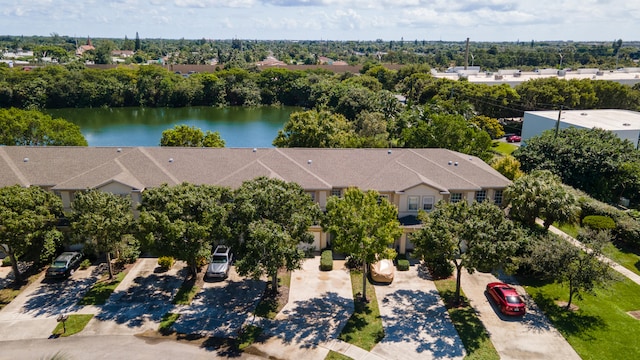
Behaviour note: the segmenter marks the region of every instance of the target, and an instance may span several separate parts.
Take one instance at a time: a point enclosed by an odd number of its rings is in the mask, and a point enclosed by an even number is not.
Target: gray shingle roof
[[[173,184],[184,182],[199,184],[209,184],[237,187],[244,181],[260,176],[267,176],[298,183],[307,190],[318,190],[353,186],[381,191],[403,191],[422,184],[444,191],[478,190],[482,188],[504,188],[511,182],[478,158],[445,149],[336,149],[271,148],[265,149],[225,148],[220,149],[200,148],[145,147],[0,147],[0,187],[16,184],[27,185],[52,186],[56,189],[80,189],[93,188],[116,181],[139,190],[158,186],[163,183]]]

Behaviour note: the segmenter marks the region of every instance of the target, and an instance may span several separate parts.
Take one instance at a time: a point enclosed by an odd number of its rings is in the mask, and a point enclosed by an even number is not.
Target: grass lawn
[[[518,146],[505,142],[499,141],[493,141],[492,148],[492,150],[500,154],[505,155],[509,155],[519,148],[518,147]]]
[[[480,321],[475,311],[469,304],[461,289],[462,301],[463,306],[456,307],[452,306],[455,293],[455,279],[452,278],[434,281],[437,289],[446,306],[451,319],[464,345],[467,352],[466,360],[478,360],[501,359],[490,340],[486,330]]]
[[[84,328],[94,315],[92,314],[71,314],[65,322],[64,328],[62,322],[59,322],[51,334],[58,335],[62,337],[65,337],[73,335],[83,330]],[[66,331],[63,330],[66,328]]]
[[[583,359],[635,359],[640,358],[640,348],[637,344],[637,336],[640,332],[640,321],[627,314],[628,311],[640,310],[640,286],[625,278],[621,281],[612,283],[605,287],[596,289],[596,296],[585,295],[583,300],[574,300],[574,304],[578,306],[580,310],[573,312],[567,311],[557,306],[554,301],[568,301],[568,287],[557,284],[546,283],[533,279],[520,277],[519,281],[554,325]]]
[[[78,303],[80,305],[101,305],[105,304],[108,299],[115,289],[126,276],[126,272],[119,272],[114,278],[110,280],[108,279],[99,281],[92,286],[91,288]]]
[[[360,300],[360,296],[362,293],[362,272],[358,271],[352,270],[350,274],[355,306],[354,314],[350,318],[339,336],[339,339],[346,342],[357,346],[365,350],[370,351],[384,336],[384,332],[374,288],[372,284],[368,281],[366,294],[369,302],[365,303]]]
[[[248,325],[243,328],[241,333],[238,338],[237,345],[238,350],[242,351],[249,346],[252,345],[261,334],[262,332],[262,328],[252,325]]]
[[[637,274],[640,275],[640,256],[636,250],[623,247],[625,246],[609,243],[603,249],[603,254],[610,259]],[[561,226],[554,222],[554,226],[576,239],[580,227],[576,225],[563,225]]]
[[[174,313],[169,312],[169,313],[164,314],[161,320],[158,328],[158,332],[165,335],[171,333],[171,328],[172,326],[177,320],[180,316],[180,314]]]
[[[607,257],[614,261],[633,272],[640,275],[640,256],[634,250],[630,249],[610,243],[606,245],[603,249],[603,254]]]
[[[339,353],[334,351],[329,351],[329,352],[325,358],[324,360],[352,360],[354,359],[350,357]]]
[[[177,293],[172,301],[173,304],[180,305],[190,305],[193,299],[200,289],[196,284],[195,279],[190,279],[185,281],[184,281]]]

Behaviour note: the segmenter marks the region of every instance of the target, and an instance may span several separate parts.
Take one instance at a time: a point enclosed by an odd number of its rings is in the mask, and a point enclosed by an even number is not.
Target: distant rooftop
[[[627,85],[633,85],[640,82],[640,68],[623,68],[616,70],[582,69],[571,70],[543,69],[529,72],[521,71],[516,69],[500,70],[496,72],[480,72],[476,70],[477,67],[468,67],[467,70],[462,69],[455,72],[448,72],[442,73],[432,71],[433,76],[439,78],[447,78],[452,80],[456,80],[460,78],[466,78],[469,82],[492,85],[507,84],[514,87],[528,80],[554,77],[567,80],[576,79],[607,80],[616,82]]]
[[[561,121],[570,125],[586,128],[599,128],[610,131],[623,130],[640,129],[640,113],[626,110],[608,109],[593,109],[591,110],[566,110],[561,112]],[[558,111],[528,111],[524,113],[529,113],[556,121],[558,118]]]

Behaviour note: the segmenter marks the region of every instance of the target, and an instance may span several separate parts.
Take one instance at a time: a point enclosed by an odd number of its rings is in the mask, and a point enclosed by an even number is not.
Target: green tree
[[[501,137],[505,134],[502,126],[497,119],[482,115],[478,115],[470,119],[471,122],[476,125],[482,130],[488,133],[491,139],[497,139]]]
[[[576,196],[563,185],[559,177],[549,171],[543,170],[537,170],[514,181],[504,192],[505,201],[505,205],[510,207],[509,213],[512,218],[517,220],[530,227],[533,227],[537,218],[540,217],[544,219],[544,226],[546,230],[556,221],[563,223],[571,223],[576,221],[578,216],[579,210],[578,202]]]
[[[208,130],[204,134],[201,129],[192,126],[184,125],[175,125],[174,128],[163,131],[160,143],[161,146],[192,147],[214,147],[219,148],[225,146],[225,142],[220,136],[219,132],[212,132]]]
[[[525,174],[520,170],[520,162],[510,155],[506,155],[493,159],[490,164],[493,168],[512,181],[518,179]]]
[[[613,279],[612,273],[607,264],[598,259],[602,254],[602,247],[610,240],[610,234],[606,231],[599,232],[590,230],[579,234],[578,240],[588,245],[590,250],[585,252],[567,241],[553,234],[549,234],[541,239],[532,243],[527,260],[531,267],[546,277],[560,283],[567,283],[569,290],[569,296],[566,308],[570,309],[573,298],[582,299],[583,294],[595,294],[594,290],[597,285],[603,284]]]
[[[72,206],[74,212],[71,218],[71,226],[76,236],[94,245],[99,252],[105,252],[110,279],[114,276],[111,260],[111,255],[121,244],[124,235],[131,233],[134,222],[131,202],[130,198],[97,190],[89,190],[76,193]]]
[[[49,116],[36,110],[22,110],[14,108],[8,109],[0,109],[0,145],[49,146],[87,146],[87,143],[78,126],[72,123],[62,119],[53,119]]]
[[[311,111],[299,112],[291,114],[289,121],[285,124],[283,130],[279,130],[277,137],[273,140],[273,145],[277,147],[309,147],[320,148],[349,147],[354,143],[355,135],[353,123],[347,121],[344,116],[323,111],[309,110]]]
[[[554,130],[546,131],[539,135],[527,140],[527,146],[521,147],[512,154],[520,161],[522,170],[528,173],[534,170],[549,170],[560,176],[563,183],[582,190],[599,200],[607,202],[617,202],[618,197],[624,192],[627,180],[624,164],[640,161],[640,154],[629,141],[620,139],[614,132],[596,128],[592,129],[578,129],[572,127],[558,131],[557,137]]]
[[[343,197],[332,196],[327,200],[326,213],[322,222],[323,231],[331,233],[334,237],[332,243],[335,250],[349,255],[363,266],[363,300],[366,301],[367,266],[379,259],[393,259],[396,255],[395,251],[389,247],[403,234],[398,219],[397,208],[387,200],[379,197],[378,193],[372,190],[364,192],[356,188],[349,188],[344,192]]]
[[[135,41],[135,43],[134,50],[137,51],[141,50],[141,41],[138,32],[136,32]]]
[[[57,196],[36,186],[25,188],[18,185],[0,188],[0,244],[11,260],[16,283],[22,281],[22,275],[19,269],[17,261],[25,253],[33,251],[52,254],[62,236],[55,226],[57,217],[62,216],[62,202]]]
[[[281,180],[260,177],[249,181],[245,181],[234,193],[234,201],[229,223],[233,233],[234,247],[240,256],[236,263],[236,268],[239,274],[244,276],[250,275],[256,279],[265,274],[270,278],[272,291],[277,292],[277,272],[281,267],[290,271],[300,268],[304,255],[298,246],[313,242],[313,237],[308,231],[310,226],[316,222],[320,214],[319,208],[298,184],[285,182]]]
[[[195,185],[186,183],[174,186],[164,184],[159,187],[150,189],[143,193],[140,209],[140,216],[138,221],[140,233],[150,245],[162,255],[171,256],[177,259],[186,261],[192,275],[196,276],[198,269],[198,260],[210,258],[213,245],[226,240],[229,236],[229,229],[227,225],[227,219],[232,198],[231,190],[227,188],[207,185]]]
[[[510,266],[510,260],[520,246],[523,239],[522,232],[515,226],[513,222],[507,219],[499,207],[487,201],[481,203],[473,202],[470,206],[465,200],[455,203],[439,202],[432,212],[419,214],[424,227],[412,235],[412,241],[418,254],[427,261],[436,260],[454,262],[457,276],[455,298],[458,303],[460,298],[460,285],[461,273],[463,266],[470,274],[479,269],[487,270]]]
[[[491,140],[488,134],[467,122],[461,115],[437,114],[429,116],[427,119],[411,119],[412,125],[405,127],[402,131],[401,137],[405,147],[412,148],[443,148],[471,155],[477,156],[486,161],[488,161],[493,156],[491,152]]]

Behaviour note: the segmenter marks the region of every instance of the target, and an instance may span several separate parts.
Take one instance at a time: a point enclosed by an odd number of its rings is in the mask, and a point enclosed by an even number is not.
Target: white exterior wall
[[[522,140],[524,143],[528,139],[540,135],[544,130],[556,129],[557,119],[549,119],[549,118],[525,112],[522,129]],[[583,127],[572,125],[567,124],[561,121],[560,124],[560,129],[564,129],[569,127],[584,128]]]
[[[617,130],[613,131],[618,137],[624,140],[628,140],[633,144],[635,148],[638,148],[638,144],[640,136],[640,130],[636,129],[631,129],[633,130]]]

